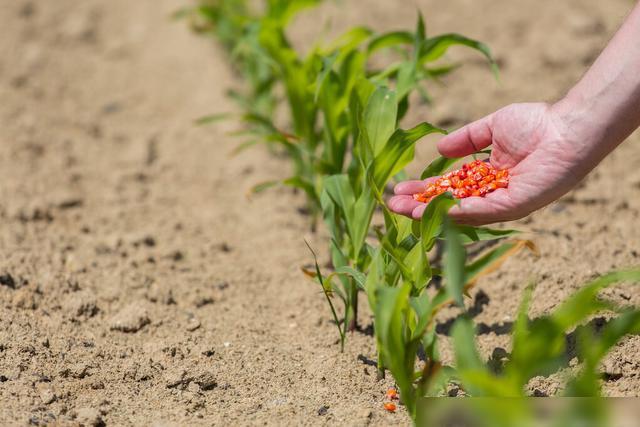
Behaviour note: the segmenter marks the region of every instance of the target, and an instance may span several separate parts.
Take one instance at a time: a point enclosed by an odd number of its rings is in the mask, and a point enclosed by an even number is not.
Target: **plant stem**
[[[357,329],[358,323],[357,324],[358,306],[358,288],[353,279],[350,279],[350,290],[349,288],[350,295],[349,299],[350,305],[347,311],[347,316],[348,325],[347,329],[349,332],[353,332]]]

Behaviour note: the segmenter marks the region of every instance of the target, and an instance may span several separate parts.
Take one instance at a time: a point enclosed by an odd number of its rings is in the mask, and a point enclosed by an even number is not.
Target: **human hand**
[[[472,123],[443,138],[438,144],[438,149],[445,157],[465,157],[492,145],[491,164],[498,169],[509,169],[510,178],[508,187],[488,194],[484,197],[472,197],[461,199],[460,204],[452,208],[449,213],[456,222],[471,225],[480,225],[522,218],[556,200],[575,186],[596,164],[587,157],[588,149],[584,146],[590,142],[577,137],[572,131],[558,108],[545,103],[531,103],[510,105],[478,121]],[[394,212],[417,219],[421,217],[427,205],[413,200],[413,194],[424,191],[426,184],[436,178],[430,178],[424,181],[406,181],[398,184],[394,190],[395,196],[388,201],[389,208]]]

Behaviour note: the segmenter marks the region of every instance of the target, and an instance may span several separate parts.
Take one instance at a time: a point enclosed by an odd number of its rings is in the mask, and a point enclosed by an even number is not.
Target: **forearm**
[[[640,3],[638,3],[607,47],[577,85],[568,93],[566,97],[553,106],[577,145],[579,158],[587,167],[592,168],[640,126]]]

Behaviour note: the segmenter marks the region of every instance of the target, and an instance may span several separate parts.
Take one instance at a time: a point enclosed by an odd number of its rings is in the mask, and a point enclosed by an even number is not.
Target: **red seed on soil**
[[[395,404],[390,402],[388,403],[384,403],[384,409],[388,411],[389,412],[395,412],[397,408]]]
[[[390,400],[395,400],[399,399],[399,396],[397,390],[394,388],[389,388],[386,393],[386,398]]]

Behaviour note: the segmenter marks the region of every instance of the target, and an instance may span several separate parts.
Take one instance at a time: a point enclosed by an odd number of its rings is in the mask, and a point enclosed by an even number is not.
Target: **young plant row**
[[[455,67],[437,63],[451,46],[462,45],[479,51],[495,66],[486,45],[454,33],[428,37],[421,16],[414,31],[397,31],[379,34],[365,27],[355,27],[328,44],[316,44],[305,56],[295,51],[285,31],[294,16],[303,9],[320,4],[320,0],[265,0],[262,9],[253,11],[245,0],[206,0],[189,13],[199,29],[214,33],[229,51],[234,65],[248,82],[246,91],[232,93],[243,109],[244,132],[252,138],[241,145],[241,149],[261,142],[287,153],[292,165],[292,177],[258,186],[256,192],[281,183],[304,191],[312,221],[321,216],[330,235],[328,249],[333,269],[323,274],[316,259],[314,271],[303,271],[320,283],[337,327],[343,349],[348,332],[358,328],[358,298],[364,292],[373,313],[380,376],[388,369],[395,379],[410,416],[416,417],[419,398],[440,393],[449,381],[458,381],[467,391],[481,390],[472,380],[478,375],[468,374],[470,365],[490,382],[479,358],[470,359],[475,353],[473,325],[459,321],[454,335],[458,369],[444,368],[438,353],[435,316],[442,308],[455,303],[464,311],[464,297],[479,278],[498,267],[506,258],[524,247],[532,247],[530,242],[515,240],[499,242],[478,255],[468,258],[466,247],[479,241],[503,239],[515,235],[514,231],[459,226],[448,221],[447,212],[457,202],[448,191],[431,199],[420,222],[393,215],[386,207],[382,196],[414,158],[415,145],[424,135],[446,132],[426,122],[404,130],[398,124],[405,117],[416,94],[428,100],[425,83],[451,72]],[[422,178],[444,174],[458,159],[437,158],[422,172]],[[517,380],[506,380],[512,393],[523,388],[528,369],[516,363]],[[276,123],[275,112],[283,102],[286,106],[288,121]],[[384,224],[372,225],[376,211],[381,212]],[[546,328],[538,328],[530,336],[545,333]],[[517,329],[514,337],[517,341],[523,332]],[[565,331],[569,324],[563,324],[556,331]]]
[[[517,425],[541,425],[540,410],[546,411],[545,425],[570,426],[602,426],[619,425],[620,419],[614,422],[608,400],[594,399],[601,396],[603,379],[599,366],[611,349],[627,336],[640,334],[640,310],[636,307],[622,307],[615,303],[599,297],[599,292],[618,283],[640,283],[640,269],[613,272],[593,280],[556,307],[551,313],[531,320],[528,313],[534,289],[533,285],[527,287],[513,327],[510,353],[495,353],[485,363],[472,343],[475,332],[470,318],[462,317],[453,325],[452,334],[456,358],[456,368],[451,377],[466,394],[484,399],[474,399],[467,405],[447,408],[428,399],[420,401],[417,408],[417,424],[428,426],[448,425],[465,414],[474,420],[474,425],[482,427],[507,427]],[[535,399],[527,399],[527,386],[534,377],[545,376],[556,375],[560,382],[558,396],[582,398],[552,401],[555,406],[540,407]],[[571,363],[575,359],[579,361],[578,366]],[[595,314],[602,316],[593,320]]]

